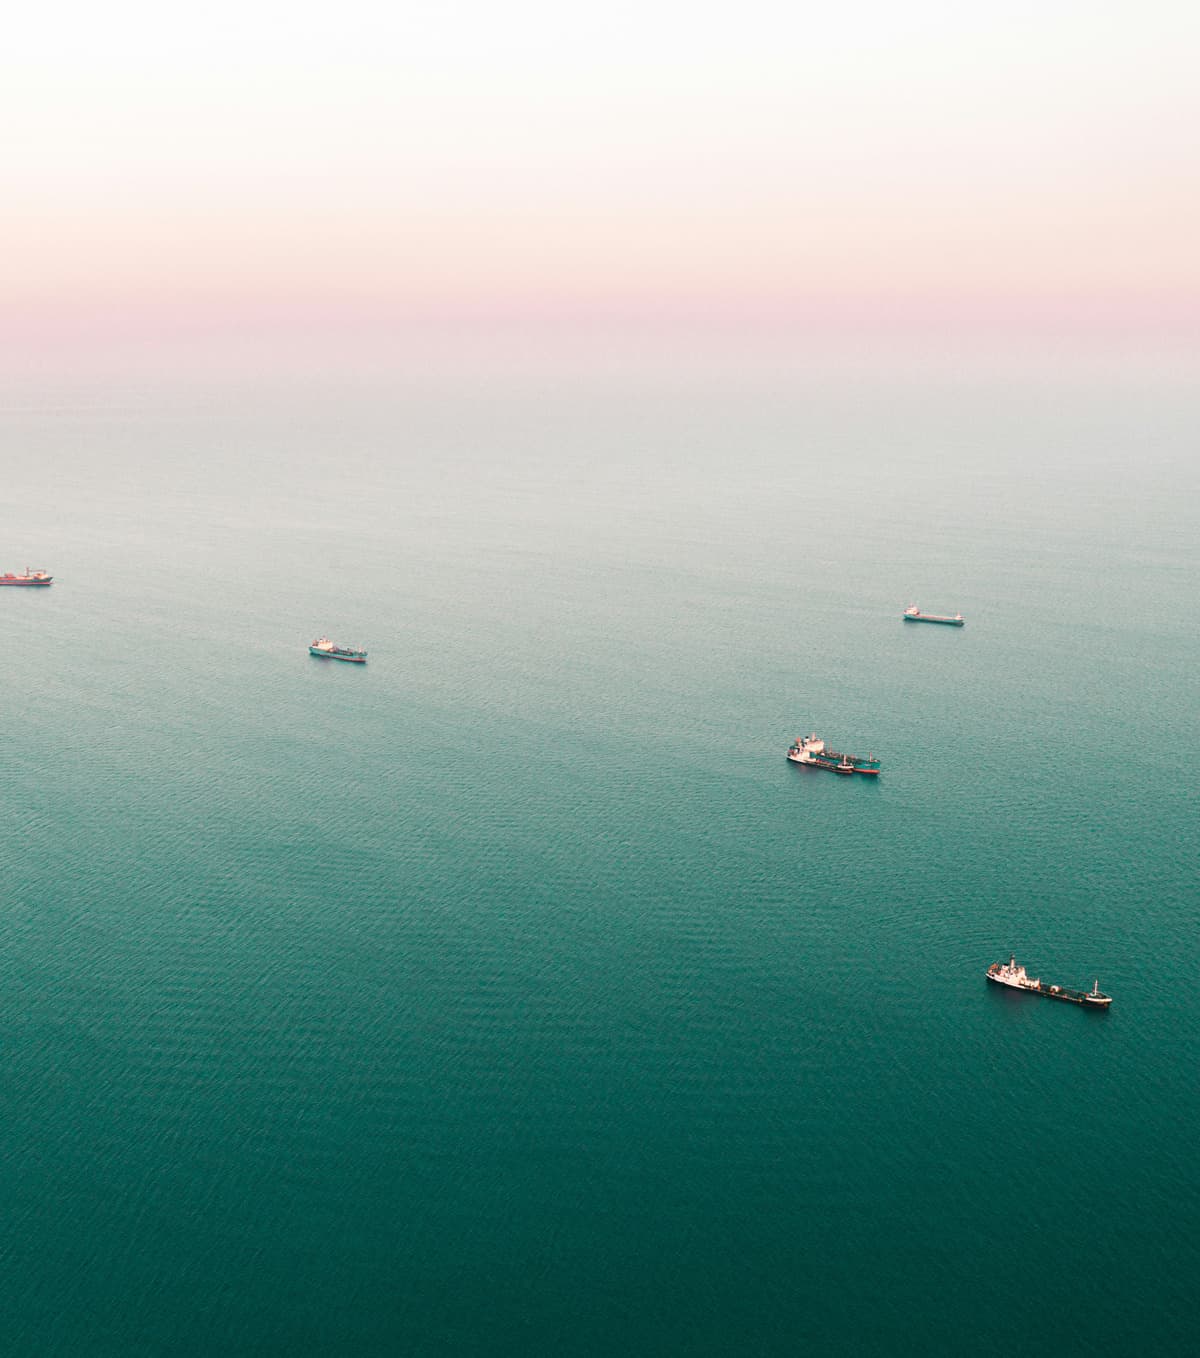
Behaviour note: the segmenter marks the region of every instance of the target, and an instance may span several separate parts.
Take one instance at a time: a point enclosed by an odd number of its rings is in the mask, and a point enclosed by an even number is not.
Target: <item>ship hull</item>
[[[16,578],[8,579],[0,577],[0,587],[29,587],[34,588],[47,587],[53,583],[51,578],[41,580]]]
[[[1111,998],[1106,996],[1094,997],[1088,992],[1067,987],[1047,985],[1043,983],[1023,985],[1004,980],[990,973],[986,973],[987,980],[1008,989],[1072,1003],[1088,1008],[1105,1009],[1111,1004]]]
[[[955,618],[926,615],[916,616],[904,615],[904,622],[917,622],[961,627],[965,625],[965,620]]]
[[[878,776],[881,769],[877,766],[862,766],[856,763],[851,769],[839,767],[839,759],[829,760],[816,757],[798,758],[789,753],[788,760],[801,766],[830,770],[844,774],[855,773],[871,776]]]
[[[342,655],[309,647],[309,654],[318,658],[342,661],[347,663],[366,664],[366,656]]]

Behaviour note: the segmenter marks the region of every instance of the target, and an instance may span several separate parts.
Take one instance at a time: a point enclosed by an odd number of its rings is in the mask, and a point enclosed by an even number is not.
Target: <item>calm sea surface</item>
[[[170,400],[131,394],[10,401],[1,412],[0,570],[45,566],[59,578],[50,591],[0,590],[7,696],[0,721],[0,1153],[3,1352],[52,1355],[965,1353],[998,1332],[1007,1352],[1186,1351],[1200,1266],[1200,956],[1196,781],[1200,758],[1200,402],[1179,390],[995,385],[779,392],[521,390]],[[997,990],[982,975],[1012,949],[1037,975],[1114,994],[1106,1016]],[[877,785],[789,766],[786,744],[808,730],[885,762]],[[363,669],[310,659],[305,646],[318,632],[371,650]],[[910,602],[967,616],[964,630],[903,625]]]

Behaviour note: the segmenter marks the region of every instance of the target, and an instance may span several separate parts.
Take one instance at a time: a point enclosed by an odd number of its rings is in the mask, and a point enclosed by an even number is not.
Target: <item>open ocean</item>
[[[1200,768],[1200,399],[1184,385],[997,382],[748,390],[573,386],[173,398],[132,393],[11,400],[1,409],[0,571],[44,566],[58,577],[50,590],[0,590],[6,681],[0,773],[0,1170],[4,1205],[0,1345],[10,1355],[797,1355],[1190,1351],[1200,1259],[1200,915],[1197,775]],[[1114,995],[1103,1015],[989,987],[984,969],[1013,951],[1037,976]],[[877,784],[789,766],[788,740],[807,731],[884,762]],[[366,668],[310,659],[306,643],[319,633],[370,649]],[[963,630],[902,624],[907,603],[966,616]]]

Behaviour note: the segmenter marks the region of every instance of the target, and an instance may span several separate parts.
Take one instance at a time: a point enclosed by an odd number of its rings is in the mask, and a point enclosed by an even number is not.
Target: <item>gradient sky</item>
[[[656,0],[582,8],[521,0],[510,3],[211,3],[195,9],[120,1],[104,6],[49,4],[8,19],[0,75],[5,205],[0,268],[0,338],[4,354],[70,355],[74,363],[134,340],[169,348],[305,327],[371,336],[398,326],[519,324],[561,333],[662,321],[768,333],[782,326],[1019,326],[1028,322],[1191,333],[1200,310],[1199,5],[1179,3],[966,3],[712,4]]]

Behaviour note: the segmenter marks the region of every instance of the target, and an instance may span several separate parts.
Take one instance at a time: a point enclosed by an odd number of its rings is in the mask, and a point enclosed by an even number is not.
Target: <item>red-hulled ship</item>
[[[0,575],[0,586],[50,586],[54,577],[43,570],[34,571],[27,567],[25,572],[21,574],[15,574],[10,572]]]

